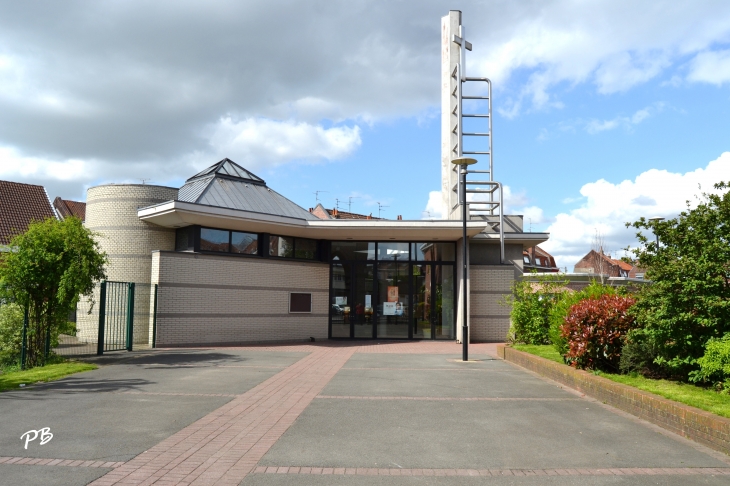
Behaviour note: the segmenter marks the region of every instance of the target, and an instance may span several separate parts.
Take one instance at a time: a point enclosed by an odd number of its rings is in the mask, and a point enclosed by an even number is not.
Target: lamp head
[[[473,158],[467,157],[459,157],[454,159],[453,160],[452,158],[451,163],[455,165],[472,165],[477,163],[477,160]]]

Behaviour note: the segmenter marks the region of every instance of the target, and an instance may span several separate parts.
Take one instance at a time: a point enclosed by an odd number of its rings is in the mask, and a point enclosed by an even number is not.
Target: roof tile
[[[39,221],[56,217],[46,192],[43,186],[6,181],[0,181],[0,245],[7,245],[13,236],[25,232],[31,221]]]

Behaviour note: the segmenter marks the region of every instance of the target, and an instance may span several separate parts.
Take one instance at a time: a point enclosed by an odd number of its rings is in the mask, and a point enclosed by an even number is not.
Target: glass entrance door
[[[413,338],[419,339],[454,339],[454,266],[450,264],[426,263],[412,264],[413,305],[412,326]]]
[[[374,338],[374,273],[374,265],[355,262],[346,262],[344,263],[333,263],[331,273],[331,301],[330,305],[331,337],[336,338]]]
[[[409,305],[409,267],[408,263],[384,262],[378,264],[378,301],[376,305],[377,338],[394,338],[407,339],[409,335],[408,323]]]

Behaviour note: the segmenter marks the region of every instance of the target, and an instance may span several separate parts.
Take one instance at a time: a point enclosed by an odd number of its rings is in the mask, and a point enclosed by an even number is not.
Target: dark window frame
[[[292,236],[273,234],[269,234],[267,239],[266,246],[267,247],[266,256],[270,258],[301,261],[318,262],[323,262],[322,257],[323,254],[321,240]],[[291,257],[279,256],[270,254],[270,237],[275,237],[290,238],[292,241]],[[310,241],[314,243],[314,254],[313,258],[307,258],[297,257],[297,242],[302,240]]]
[[[456,257],[457,253],[456,242],[452,241],[445,241],[437,240],[433,241],[415,240],[352,240],[332,240],[328,241],[328,253],[325,261],[329,263],[336,262],[349,262],[354,261],[365,262],[363,261],[372,262],[378,261],[385,262],[394,262],[395,260],[382,260],[377,258],[379,254],[378,243],[405,243],[409,245],[409,258],[406,260],[396,260],[400,262],[426,263],[437,262],[446,263],[456,263]],[[366,242],[375,244],[375,258],[372,260],[332,260],[332,244],[336,242]],[[428,243],[451,244],[454,248],[454,260],[424,260],[416,259],[414,253],[411,249],[414,243]]]

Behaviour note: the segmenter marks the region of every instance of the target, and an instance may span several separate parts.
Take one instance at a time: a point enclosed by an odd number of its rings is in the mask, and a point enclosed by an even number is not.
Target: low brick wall
[[[730,420],[690,406],[684,405],[632,387],[611,381],[605,378],[533,355],[519,351],[504,345],[498,345],[497,352],[499,357],[579,391],[600,401],[648,421],[661,427],[726,454],[730,454]]]

